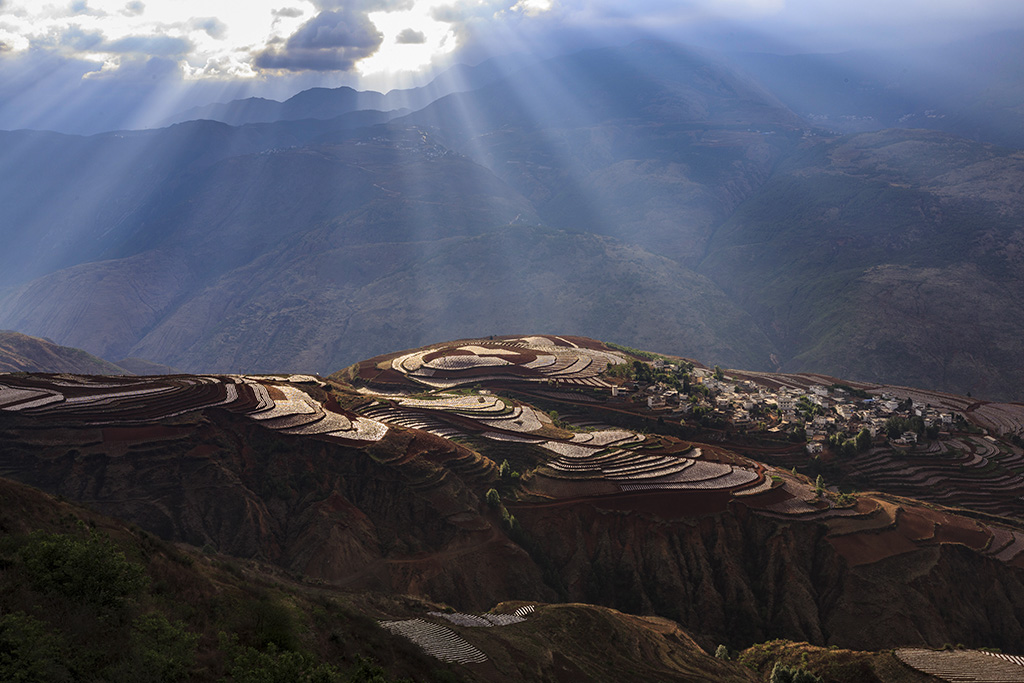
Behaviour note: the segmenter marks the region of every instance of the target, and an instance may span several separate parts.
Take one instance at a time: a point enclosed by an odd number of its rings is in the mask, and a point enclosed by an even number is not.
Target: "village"
[[[724,431],[734,435],[749,434],[805,442],[808,454],[817,454],[832,446],[833,450],[855,452],[885,439],[893,446],[913,446],[922,438],[934,438],[955,428],[966,429],[967,424],[962,415],[887,392],[871,393],[845,385],[809,384],[805,386],[786,386],[770,381],[759,382],[747,376],[726,376],[720,368],[709,369],[671,362],[658,358],[649,363],[634,362],[628,379],[611,387],[610,401],[642,407],[664,419]]]

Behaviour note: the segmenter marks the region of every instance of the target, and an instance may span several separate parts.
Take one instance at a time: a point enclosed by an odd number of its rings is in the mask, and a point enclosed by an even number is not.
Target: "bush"
[[[44,623],[19,611],[0,616],[0,681],[16,681],[26,683],[71,681],[71,675],[62,663],[65,658],[62,654],[59,640],[48,632]]]
[[[120,609],[145,586],[145,573],[142,566],[128,561],[123,553],[110,541],[93,532],[84,540],[61,534],[49,534],[39,531],[32,533],[19,552],[33,588],[41,592],[59,594],[71,600],[109,609]]]
[[[194,664],[196,646],[200,635],[187,631],[184,623],[179,621],[171,622],[161,614],[148,614],[140,617],[134,622],[131,640],[134,653],[148,680],[169,683],[185,679]]]
[[[231,661],[229,671],[233,683],[340,683],[344,681],[339,670],[330,664],[322,663],[318,664],[309,656],[294,651],[280,651],[272,642],[263,650],[238,645],[234,640],[221,633],[221,646],[228,654]]]

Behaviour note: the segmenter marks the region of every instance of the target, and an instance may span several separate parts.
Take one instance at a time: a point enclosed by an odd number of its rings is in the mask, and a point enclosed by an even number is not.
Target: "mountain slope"
[[[1019,154],[934,132],[891,130],[820,142],[792,158],[714,234],[702,269],[753,316],[785,354],[780,359],[783,369],[803,370],[964,392],[970,391],[994,398],[1019,398],[1023,376],[1012,358],[1024,353],[1019,334],[1023,322],[1018,307],[1024,264],[1017,246],[1024,237],[1019,225],[1024,212],[1024,157]]]
[[[710,231],[764,180],[779,157],[796,142],[807,125],[754,82],[714,55],[654,41],[640,41],[626,47],[587,51],[524,69],[472,93],[452,94],[401,120],[434,129],[442,141],[492,170],[534,203],[543,221],[553,226],[611,235],[692,265],[701,253]]]
[[[57,345],[47,340],[7,330],[0,330],[0,372],[73,373],[95,375],[115,375],[132,374],[131,372],[113,363],[104,360],[79,349]]]

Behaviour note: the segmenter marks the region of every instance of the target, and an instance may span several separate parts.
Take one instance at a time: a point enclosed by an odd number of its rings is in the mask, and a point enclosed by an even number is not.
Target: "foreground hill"
[[[0,330],[0,372],[37,372],[52,373],[63,372],[94,375],[124,375],[133,373],[113,363],[104,360],[79,349],[57,345],[47,340],[7,330]]]
[[[838,493],[789,468],[818,466],[805,457],[802,444],[702,427],[648,401],[611,397],[612,386],[627,391],[629,373],[661,372],[641,356],[580,337],[537,335],[465,340],[392,354],[363,362],[326,382],[310,376],[224,376],[105,379],[35,375],[4,378],[0,399],[0,429],[5,446],[0,473],[137,524],[153,534],[278,566],[338,588],[412,595],[476,614],[504,601],[585,602],[678,621],[706,650],[721,642],[735,649],[777,637],[862,649],[959,643],[1024,651],[1024,524],[1014,511],[985,513],[986,466],[959,486],[976,497],[953,508],[880,493]],[[712,387],[713,373],[678,359],[662,359],[700,388]],[[806,381],[782,375],[762,378],[762,392],[777,392],[780,382]],[[396,632],[414,634],[420,626],[394,625]]]
[[[616,680],[622,670],[638,671],[658,680],[746,682],[755,680],[748,668],[709,657],[678,625],[663,619],[633,616],[591,605],[502,604],[483,616],[457,614],[442,605],[400,596],[339,590],[287,575],[275,567],[165,542],[138,528],[0,478],[4,532],[0,638],[4,651],[0,671],[5,680],[161,680],[166,681],[261,680],[376,681],[456,681]],[[398,633],[409,623],[439,637],[418,647]],[[607,653],[598,659],[592,653],[598,649]]]

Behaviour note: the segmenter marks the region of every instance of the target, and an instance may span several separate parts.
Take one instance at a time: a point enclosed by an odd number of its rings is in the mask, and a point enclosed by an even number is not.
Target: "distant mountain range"
[[[1021,256],[1024,167],[1023,153],[987,144],[990,129],[890,130],[843,135],[779,82],[807,68],[821,81],[851,66],[848,60],[742,60],[650,41],[502,68],[491,64],[466,91],[451,84],[379,97],[349,90],[311,91],[283,103],[235,102],[211,112],[240,123],[258,115],[299,119],[235,125],[193,120],[158,130],[79,137],[24,131],[0,133],[0,287],[0,325],[81,348],[105,358],[138,357],[190,371],[330,371],[399,344],[410,347],[450,336],[565,330],[735,367],[815,371],[1020,400],[1024,384]],[[967,103],[982,121],[988,100],[981,94]],[[1002,68],[993,82],[1005,83],[1011,71]],[[870,110],[872,98],[847,100]]]

